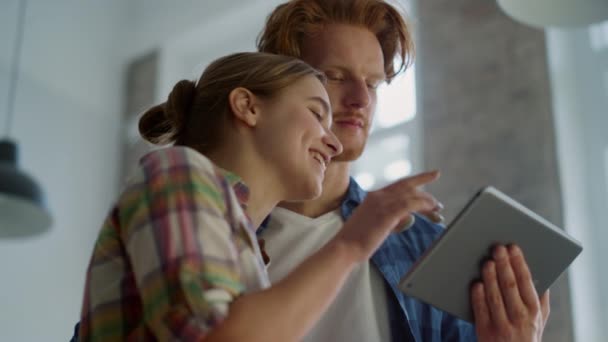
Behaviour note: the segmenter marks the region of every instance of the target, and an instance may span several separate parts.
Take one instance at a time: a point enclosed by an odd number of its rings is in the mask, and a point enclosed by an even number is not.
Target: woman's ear
[[[240,121],[246,125],[252,127],[256,126],[259,119],[259,108],[257,103],[258,99],[252,92],[247,89],[242,87],[239,87],[232,90],[229,95],[229,104],[231,111],[235,118],[235,119]]]

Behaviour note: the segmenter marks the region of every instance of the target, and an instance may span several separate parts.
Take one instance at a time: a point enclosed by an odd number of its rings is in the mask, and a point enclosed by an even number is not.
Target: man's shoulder
[[[444,232],[444,226],[433,222],[423,215],[414,212],[415,220],[415,224],[410,228],[400,233],[403,234],[410,234],[427,238],[434,240]]]
[[[393,234],[386,240],[381,249],[392,250],[400,250],[410,256],[410,258],[416,259],[424,253],[430,246],[443,232],[444,228],[440,225],[434,223],[422,215],[414,214],[416,218],[414,225],[408,229],[399,233]]]
[[[344,202],[352,202],[356,205],[359,205],[363,201],[367,194],[367,193],[357,182],[353,177],[349,177],[349,183],[346,194],[344,198]]]

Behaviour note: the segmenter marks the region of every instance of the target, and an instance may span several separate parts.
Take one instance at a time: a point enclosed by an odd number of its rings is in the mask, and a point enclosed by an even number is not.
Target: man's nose
[[[346,104],[351,108],[361,109],[369,106],[371,102],[371,97],[370,90],[366,83],[362,80],[353,80],[349,86],[346,99]]]

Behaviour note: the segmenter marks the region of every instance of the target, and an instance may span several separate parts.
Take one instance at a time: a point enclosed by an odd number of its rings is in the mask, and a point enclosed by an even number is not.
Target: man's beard
[[[363,114],[351,113],[342,113],[341,115],[337,113],[334,119],[334,125],[331,129],[341,143],[343,147],[342,153],[332,158],[332,160],[339,162],[353,162],[360,158],[364,151],[369,135],[371,127]],[[348,129],[343,129],[336,122],[347,118],[360,120],[362,126],[360,131],[354,134]]]

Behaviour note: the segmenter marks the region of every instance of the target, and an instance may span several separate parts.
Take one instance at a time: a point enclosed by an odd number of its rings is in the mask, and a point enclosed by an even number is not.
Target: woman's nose
[[[332,158],[340,154],[343,150],[343,146],[335,135],[331,130],[326,130],[326,133],[323,139],[323,143],[327,146],[330,151],[329,152],[329,156]]]

